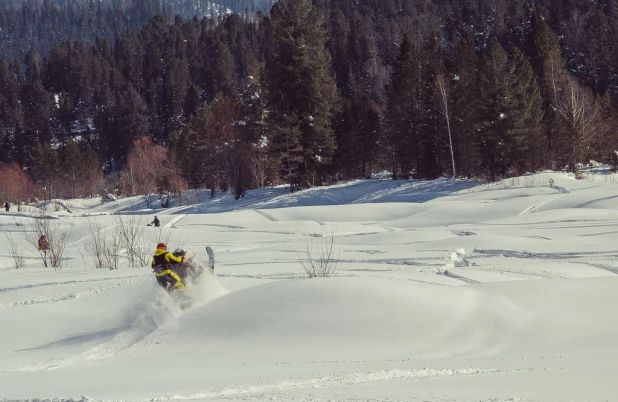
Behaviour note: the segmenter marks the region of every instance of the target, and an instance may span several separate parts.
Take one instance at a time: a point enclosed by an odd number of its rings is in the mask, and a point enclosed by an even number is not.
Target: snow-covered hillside
[[[207,193],[191,195],[196,204],[150,209],[138,197],[101,204],[100,200],[73,200],[40,205],[56,224],[73,228],[67,244],[67,259],[62,269],[45,268],[21,235],[36,221],[36,209],[0,214],[0,400],[52,399],[146,401],[184,400],[229,401],[605,401],[617,399],[615,376],[618,371],[617,322],[613,319],[618,300],[618,176],[599,169],[578,180],[567,174],[549,172],[488,184],[472,181],[423,181],[362,180],[290,194],[281,188],[250,191],[239,201],[223,195],[210,200]],[[125,260],[118,270],[95,269],[83,255],[94,222],[100,232],[113,231],[120,217],[130,217],[144,229],[145,241],[153,252],[156,242],[166,237],[171,248],[181,246],[205,255],[204,247],[209,244],[216,252],[215,275],[189,291],[196,303],[184,310],[157,287],[149,267],[130,268]],[[332,238],[339,264],[334,278],[307,278],[299,261],[308,245],[323,245]],[[23,252],[25,267],[14,269],[14,246]],[[163,228],[146,227],[156,213]]]

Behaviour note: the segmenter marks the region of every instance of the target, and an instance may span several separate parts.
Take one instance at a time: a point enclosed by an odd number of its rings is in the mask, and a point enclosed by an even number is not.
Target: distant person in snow
[[[39,250],[46,251],[49,249],[49,244],[45,235],[41,235],[38,241],[38,246]]]
[[[49,249],[49,244],[47,239],[45,235],[41,235],[38,241],[38,248],[41,253],[42,253],[45,267],[47,267],[47,261],[46,256]]]
[[[153,222],[150,223],[150,225],[153,225],[153,223],[155,227],[159,227],[160,226],[160,222],[158,218],[156,217],[158,216],[154,216],[154,218]]]
[[[183,258],[179,256],[176,256],[169,252],[167,250],[165,243],[158,243],[155,253],[152,259],[151,266],[155,273],[156,279],[160,286],[167,290],[172,290],[176,288],[184,288],[185,286],[180,277],[172,268],[172,264],[179,264],[183,262]]]
[[[7,200],[4,205],[4,206],[6,210],[6,212],[9,212],[10,208],[10,204]]]

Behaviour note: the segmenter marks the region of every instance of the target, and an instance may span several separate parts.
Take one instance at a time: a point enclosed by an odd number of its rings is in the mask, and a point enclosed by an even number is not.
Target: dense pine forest
[[[135,31],[143,27],[156,15],[161,15],[166,21],[171,21],[176,14],[184,18],[203,17],[216,18],[231,13],[248,14],[260,11],[267,12],[275,0],[116,0],[0,0],[0,57],[7,59],[17,58],[21,60],[29,50],[34,50],[41,54],[47,53],[61,42],[79,40],[86,43],[94,43],[97,37],[112,38],[127,31]]]
[[[616,112],[618,89],[618,0],[280,0],[267,12],[245,12],[189,18],[167,12],[156,13],[142,28],[129,29],[130,25],[109,15],[97,20],[93,41],[54,37],[55,43],[47,52],[31,48],[19,59],[6,49],[0,68],[0,195],[16,200],[31,196],[58,197],[91,196],[113,187],[125,194],[203,188],[230,190],[240,198],[248,188],[287,183],[294,189],[346,179],[362,178],[385,168],[396,178],[479,177],[493,180],[543,169],[564,169],[578,174],[578,167],[592,160],[616,165]],[[78,15],[63,20],[64,29],[80,33],[85,20]],[[30,21],[11,20],[13,31],[39,29]],[[8,19],[0,16],[3,34]]]

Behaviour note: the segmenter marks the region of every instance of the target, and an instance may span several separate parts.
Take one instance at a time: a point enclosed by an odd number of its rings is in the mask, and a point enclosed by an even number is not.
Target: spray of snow
[[[465,249],[461,248],[451,252],[450,256],[446,257],[446,262],[444,268],[444,270],[461,267],[467,267],[472,264],[465,258],[466,254]]]

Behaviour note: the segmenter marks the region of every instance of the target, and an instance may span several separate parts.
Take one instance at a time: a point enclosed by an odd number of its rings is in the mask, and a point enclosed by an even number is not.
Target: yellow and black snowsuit
[[[168,290],[171,290],[175,288],[184,288],[185,285],[178,274],[171,269],[171,264],[176,263],[182,263],[182,257],[175,256],[164,249],[158,248],[153,257],[151,265],[155,273],[156,278],[159,284],[164,288]]]

